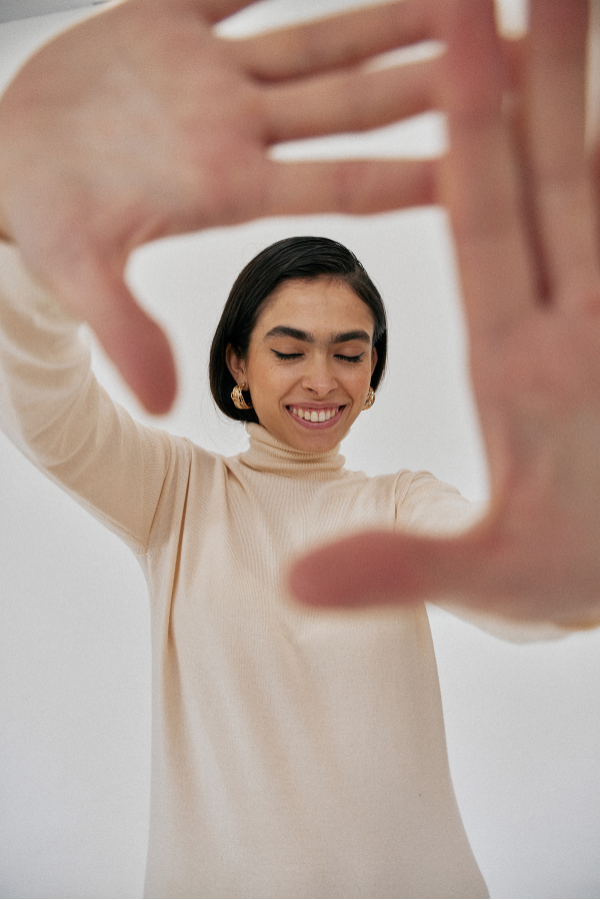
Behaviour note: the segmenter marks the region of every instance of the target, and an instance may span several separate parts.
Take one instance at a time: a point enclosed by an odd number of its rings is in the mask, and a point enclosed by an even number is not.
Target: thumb
[[[440,583],[444,578],[449,547],[454,541],[426,539],[384,531],[362,533],[325,546],[296,561],[290,569],[288,578],[291,591],[301,602],[313,606],[332,606],[357,607],[391,603],[408,604],[429,598],[440,590]]]
[[[54,288],[63,305],[71,312],[88,323],[125,381],[148,411],[155,414],[166,413],[172,405],[176,394],[177,382],[174,358],[168,338],[163,330],[140,306],[124,282],[122,272],[115,273],[108,265],[97,259],[89,259],[70,269],[67,277],[60,283],[53,277]]]

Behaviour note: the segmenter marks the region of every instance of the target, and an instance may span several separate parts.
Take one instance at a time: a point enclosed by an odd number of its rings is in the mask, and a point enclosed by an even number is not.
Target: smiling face
[[[276,438],[296,449],[311,451],[331,450],[343,439],[364,406],[377,356],[373,344],[374,319],[371,310],[344,281],[325,276],[309,280],[291,280],[283,282],[268,299],[253,329],[247,354],[244,359],[239,359],[230,345],[227,351],[227,364],[236,382],[247,382],[259,422]]]

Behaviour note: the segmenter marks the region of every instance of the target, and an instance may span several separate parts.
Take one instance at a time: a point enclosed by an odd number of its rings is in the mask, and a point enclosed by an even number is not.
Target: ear
[[[233,348],[232,344],[228,344],[226,350],[226,362],[230,372],[237,384],[245,382],[247,380],[246,375],[246,367],[245,360],[238,355],[237,351]]]
[[[372,357],[371,374],[372,376],[377,363],[378,357],[377,351],[375,347],[373,347],[372,350]]]

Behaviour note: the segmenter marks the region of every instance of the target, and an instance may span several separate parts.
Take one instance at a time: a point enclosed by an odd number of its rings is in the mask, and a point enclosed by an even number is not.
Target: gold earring
[[[252,403],[247,403],[242,392],[248,389],[248,384],[244,382],[236,385],[231,392],[231,398],[236,408],[240,410],[247,410],[252,409]]]
[[[374,389],[370,386],[368,391],[367,396],[365,403],[363,407],[363,411],[369,409],[373,406],[376,397]]]

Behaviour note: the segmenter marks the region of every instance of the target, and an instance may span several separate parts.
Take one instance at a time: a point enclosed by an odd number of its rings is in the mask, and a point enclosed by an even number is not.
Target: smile
[[[288,409],[293,416],[305,422],[314,423],[322,423],[327,422],[336,417],[343,407],[336,406],[331,408],[322,409],[306,409],[301,407],[289,406]]]

